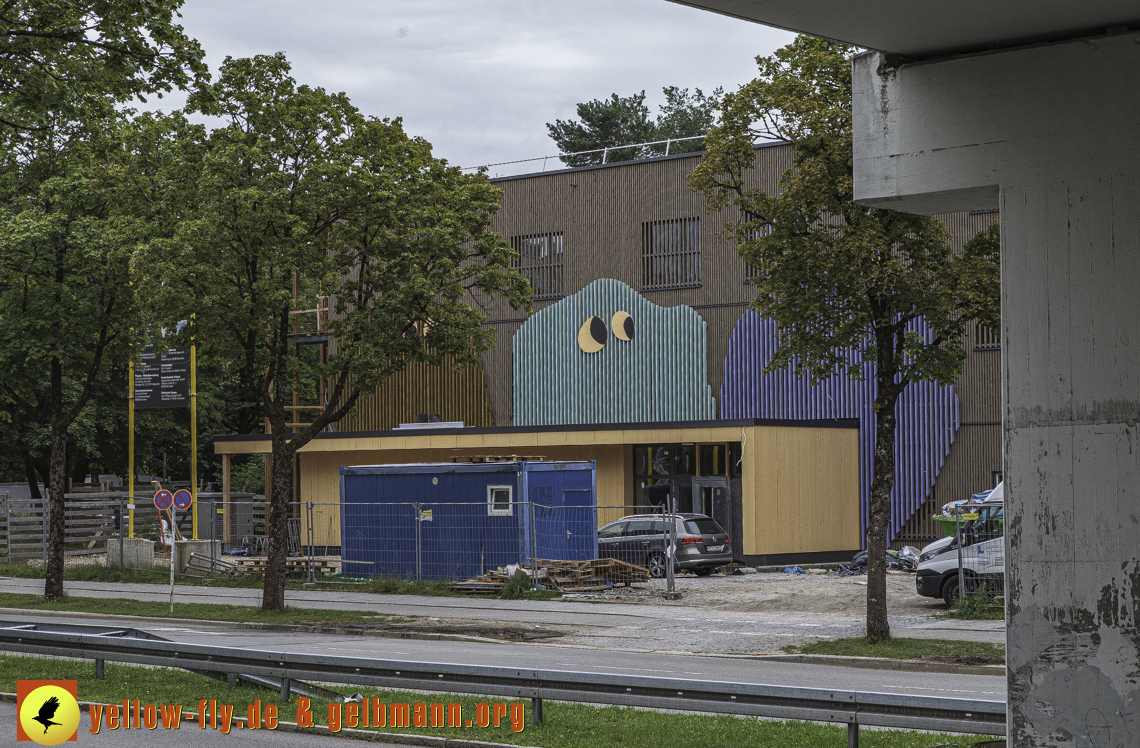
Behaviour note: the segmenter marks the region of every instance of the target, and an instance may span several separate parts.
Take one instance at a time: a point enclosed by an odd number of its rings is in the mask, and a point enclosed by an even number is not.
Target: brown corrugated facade
[[[656,304],[668,307],[683,304],[693,307],[707,323],[707,373],[713,396],[719,398],[727,349],[735,326],[753,297],[746,263],[738,257],[733,243],[717,238],[731,212],[707,215],[703,197],[689,189],[686,178],[700,162],[700,153],[496,179],[504,194],[502,207],[493,225],[506,239],[560,233],[562,290],[559,295],[536,302],[536,311],[577,292],[598,278],[613,278],[630,285]],[[936,535],[929,515],[944,503],[990,487],[1001,471],[999,347],[971,326],[966,347],[970,354],[965,369],[954,385],[960,401],[961,425],[928,501],[905,527],[894,545],[920,543]],[[662,290],[645,289],[643,268],[644,228],[649,223],[681,219],[700,219],[700,281],[691,287]],[[513,424],[512,336],[526,319],[503,304],[489,304],[489,325],[496,330],[498,346],[482,356],[495,426]],[[776,193],[780,175],[791,166],[791,148],[783,143],[758,148],[756,168],[747,175],[748,185]],[[991,212],[940,214],[952,236],[956,250],[997,218]]]

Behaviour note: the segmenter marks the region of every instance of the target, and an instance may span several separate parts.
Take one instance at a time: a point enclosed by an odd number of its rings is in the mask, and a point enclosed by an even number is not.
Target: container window
[[[512,494],[513,486],[507,485],[495,486],[487,486],[488,516],[511,516],[513,512],[512,501]]]

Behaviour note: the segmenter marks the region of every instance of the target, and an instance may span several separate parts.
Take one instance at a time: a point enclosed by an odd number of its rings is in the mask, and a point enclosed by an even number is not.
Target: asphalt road
[[[223,624],[151,622],[134,621],[128,624],[174,641],[251,649],[380,659],[475,664],[637,675],[654,675],[734,682],[813,687],[998,700],[1006,698],[1004,677],[859,669],[772,661],[757,657],[698,655],[680,653],[610,650],[545,643],[499,643],[435,641],[378,638],[366,636],[278,632],[244,629]],[[4,619],[48,622],[61,620],[57,615],[14,614],[5,612]],[[101,619],[89,616],[75,623],[96,623]],[[122,627],[123,620],[107,622]]]
[[[91,735],[90,710],[82,709],[77,743],[66,742],[61,745],[91,744],[124,748],[148,748],[152,746],[193,746],[197,748],[290,748],[297,746],[308,746],[345,748],[344,739],[318,733],[303,733],[280,731],[231,729],[230,734],[220,734],[217,730],[199,729],[196,722],[183,723],[178,730],[122,729],[111,731],[101,727],[99,734]],[[0,707],[0,745],[23,746],[35,746],[34,742],[18,743],[15,734],[16,704],[4,701]],[[371,743],[367,744],[384,748],[412,748],[405,744]]]
[[[742,654],[779,651],[784,645],[805,643],[816,639],[860,636],[865,628],[862,615],[728,610],[721,608],[646,602],[631,604],[564,600],[530,601],[369,594],[346,591],[289,590],[286,595],[289,606],[299,608],[365,610],[378,614],[554,626],[565,632],[562,644],[599,648],[666,653],[687,652]],[[890,617],[892,633],[900,637],[947,639],[1005,643],[1004,622],[940,620],[914,615]],[[160,585],[83,582],[67,582],[65,589],[73,597],[127,598],[163,602],[169,599],[169,589]],[[241,605],[260,605],[260,589],[175,585],[175,602]],[[0,592],[42,593],[42,580],[0,577]]]

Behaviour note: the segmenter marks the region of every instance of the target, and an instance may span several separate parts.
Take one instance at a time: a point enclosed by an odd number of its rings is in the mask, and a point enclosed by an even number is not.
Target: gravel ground
[[[824,574],[749,573],[701,578],[686,575],[676,577],[676,588],[681,594],[680,600],[666,601],[659,597],[625,591],[580,598],[579,603],[592,601],[619,602],[632,606],[669,606],[678,612],[664,620],[642,621],[626,626],[585,629],[560,639],[563,643],[640,650],[740,654],[774,653],[789,645],[799,645],[821,639],[861,636],[865,631],[866,577],[830,577]],[[906,629],[924,627],[946,610],[941,601],[918,596],[914,588],[914,574],[891,571],[888,575],[888,607],[891,626],[899,636],[909,635]]]

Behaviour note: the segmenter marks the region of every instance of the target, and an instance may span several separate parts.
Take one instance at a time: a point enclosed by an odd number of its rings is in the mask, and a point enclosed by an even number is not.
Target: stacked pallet
[[[234,573],[255,574],[264,574],[268,558],[264,556],[226,556],[226,562],[234,567]],[[339,557],[314,557],[313,562],[314,572],[319,575],[328,575],[340,572],[341,568],[341,562]],[[303,557],[290,557],[286,559],[286,574],[307,574],[309,567],[309,558]]]
[[[614,559],[598,559],[575,561],[536,559],[521,567],[502,567],[477,577],[453,584],[451,589],[458,592],[481,593],[498,593],[511,575],[521,569],[526,573],[535,575],[540,583],[563,592],[596,592],[605,591],[619,584],[629,585],[649,581],[648,569]]]
[[[545,576],[553,586],[564,592],[583,592],[602,591],[619,584],[629,585],[640,582],[647,582],[649,578],[648,570],[616,559],[608,558],[582,561],[553,561],[541,560],[535,561],[541,575],[545,571]]]

